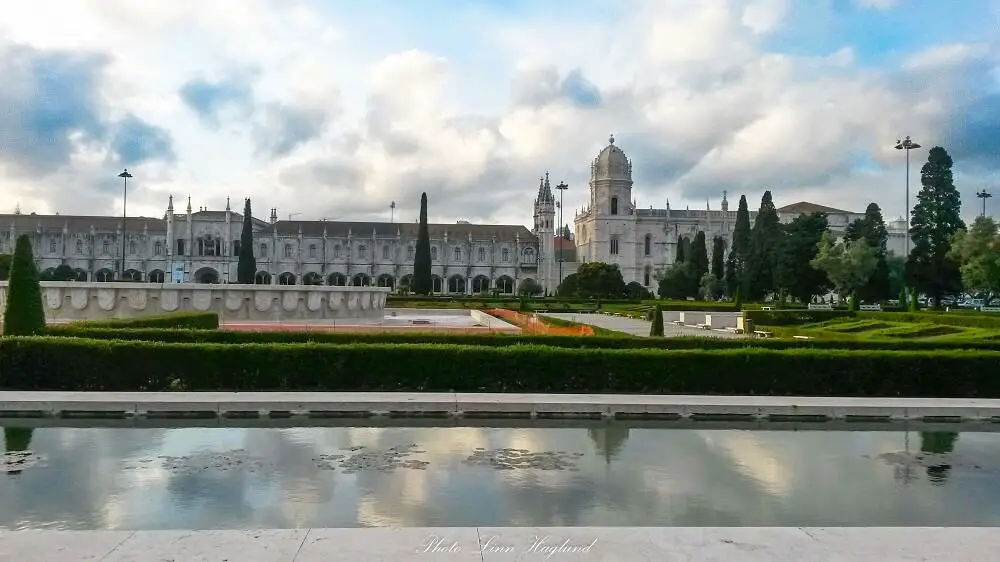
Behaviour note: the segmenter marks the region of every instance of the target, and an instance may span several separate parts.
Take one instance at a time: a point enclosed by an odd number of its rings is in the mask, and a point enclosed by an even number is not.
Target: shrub
[[[98,328],[153,328],[174,329],[217,330],[219,326],[218,314],[213,312],[178,312],[165,314],[145,316],[133,318],[124,318],[78,322],[69,325],[69,330],[76,326]],[[60,326],[52,328],[57,331],[68,329]]]
[[[653,316],[650,331],[650,337],[660,337],[664,336],[663,311],[661,305],[657,304],[653,310]]]
[[[942,325],[975,328],[1000,329],[1000,315],[988,313],[979,314],[975,313],[901,312],[859,312],[855,315],[859,318],[876,319],[889,322],[910,323],[928,323]]]
[[[45,329],[45,318],[39,281],[39,274],[34,261],[29,235],[21,235],[17,239],[11,266],[10,277],[7,290],[7,302],[3,320],[4,335],[29,335],[42,333]]]
[[[798,310],[748,310],[743,312],[746,318],[753,321],[754,325],[763,326],[789,326],[825,322],[837,318],[855,317],[858,313],[847,310]]]
[[[290,391],[579,392],[845,396],[1000,397],[1000,379],[994,375],[1000,352],[921,352],[753,349],[663,351],[657,350],[572,349],[532,346],[361,345],[283,344],[261,345],[173,344],[46,337],[17,337],[0,340],[3,388],[23,390],[110,391],[161,391],[178,384],[192,391]]]

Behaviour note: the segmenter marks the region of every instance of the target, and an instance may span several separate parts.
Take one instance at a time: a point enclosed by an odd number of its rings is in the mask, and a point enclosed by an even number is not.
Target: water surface
[[[659,428],[602,422],[585,427],[545,427],[66,428],[62,427],[6,428],[6,475],[0,469],[0,527],[84,529],[211,529],[391,526],[1000,526],[1000,433],[940,431],[787,431]]]

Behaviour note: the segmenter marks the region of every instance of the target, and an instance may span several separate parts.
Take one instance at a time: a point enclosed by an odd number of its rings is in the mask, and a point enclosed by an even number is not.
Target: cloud
[[[567,212],[588,201],[589,164],[611,133],[633,161],[638,205],[703,208],[706,197],[715,208],[724,189],[734,202],[744,191],[754,206],[762,191],[771,187],[779,204],[808,198],[830,206],[862,209],[874,197],[889,216],[902,214],[902,159],[892,146],[898,136],[911,135],[927,147],[942,144],[953,154],[960,184],[979,187],[998,177],[996,121],[1000,45],[995,41],[996,0],[970,0],[962,25],[936,27],[916,44],[909,33],[941,8],[929,5],[893,11],[846,9],[843,3],[793,3],[786,0],[642,0],[626,4],[600,0],[490,6],[471,5],[388,10],[380,5],[271,0],[221,1],[206,9],[188,0],[139,12],[120,0],[81,0],[68,15],[74,23],[39,24],[28,11],[12,10],[0,17],[0,25],[33,53],[59,53],[80,76],[47,106],[57,131],[43,161],[59,162],[67,176],[55,174],[45,190],[7,164],[3,194],[48,210],[106,213],[113,200],[72,197],[55,186],[94,181],[94,189],[129,156],[142,163],[140,193],[128,206],[160,214],[167,195],[195,194],[194,206],[221,206],[227,197],[253,196],[258,208],[278,207],[307,217],[388,218],[388,202],[397,202],[397,217],[415,216],[421,191],[429,192],[432,219],[529,224],[538,177],[546,172],[568,183]],[[51,135],[8,114],[0,117],[4,132],[20,128],[20,140]],[[6,161],[30,162],[24,154],[42,153],[29,142],[6,140]],[[131,145],[112,142],[132,115],[150,127],[135,127]],[[6,85],[0,101],[36,104]],[[56,6],[52,0],[36,0],[38,10]]]
[[[206,126],[216,128],[220,126],[220,114],[230,109],[237,111],[239,116],[246,118],[252,113],[254,104],[253,81],[255,77],[253,74],[238,74],[220,79],[210,80],[202,77],[191,79],[183,84],[178,93],[185,105],[195,112]]]
[[[854,0],[854,4],[864,9],[885,10],[895,8],[901,4],[901,0]]]

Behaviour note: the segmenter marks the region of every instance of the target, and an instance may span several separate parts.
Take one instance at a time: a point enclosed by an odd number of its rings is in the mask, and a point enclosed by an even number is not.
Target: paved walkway
[[[340,561],[390,562],[439,561],[472,562],[529,561],[616,562],[722,561],[731,562],[823,562],[827,561],[874,562],[916,561],[978,562],[995,559],[1000,543],[1000,528],[632,528],[470,528],[365,528],[222,531],[0,531],[0,559],[21,562],[73,562],[84,561],[121,562],[224,562],[317,562]]]
[[[94,413],[134,415],[173,414],[196,412],[222,416],[233,414],[265,415],[271,413],[323,416],[338,414],[435,413],[452,416],[520,415],[525,416],[673,417],[692,418],[729,415],[753,419],[782,419],[805,416],[817,422],[826,419],[884,419],[932,421],[945,418],[1000,421],[1000,399],[887,398],[746,396],[482,393],[286,392],[40,392],[0,391],[0,415],[39,414],[44,416]]]
[[[598,314],[550,313],[539,313],[540,316],[546,316],[558,319],[575,322],[626,333],[637,336],[648,337],[652,322],[632,318]],[[664,337],[690,336],[736,338],[743,336],[720,330],[704,330],[693,327],[683,326],[677,326],[671,323],[664,323]]]

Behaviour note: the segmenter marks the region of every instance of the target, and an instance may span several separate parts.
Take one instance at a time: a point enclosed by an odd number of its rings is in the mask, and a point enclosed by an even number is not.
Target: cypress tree
[[[663,312],[661,304],[656,304],[653,311],[652,323],[650,330],[650,337],[660,337],[664,336]]]
[[[744,283],[747,254],[750,246],[751,230],[748,205],[745,195],[741,195],[739,202],[733,234],[732,245],[726,264],[726,281],[727,293],[734,296],[746,292],[738,290]]]
[[[684,262],[686,258],[685,251],[685,239],[679,235],[677,239],[676,248],[676,256],[675,263]]]
[[[775,271],[777,264],[777,249],[781,244],[782,229],[770,191],[765,191],[750,237],[750,247],[746,259],[746,297],[752,300],[758,300],[776,290],[775,277]]]
[[[720,235],[713,238],[713,245],[711,261],[711,272],[720,283],[725,278],[725,241]]]
[[[33,335],[43,333],[45,326],[45,319],[39,281],[39,274],[33,256],[29,235],[20,235],[17,240],[13,258],[8,286],[6,309],[4,313],[4,334],[16,336],[21,335]]]
[[[421,198],[417,244],[415,249],[414,270],[410,286],[413,293],[420,295],[428,295],[432,292],[431,261],[427,209],[427,193],[422,193]]]
[[[253,239],[252,218],[251,201],[248,197],[245,202],[241,235],[240,242],[240,249],[238,257],[237,280],[238,284],[251,284],[255,283],[256,270],[256,265],[253,248]]]
[[[699,231],[696,235],[691,247],[690,265],[692,269],[692,276],[696,278],[699,282],[704,275],[709,272],[709,260],[706,237],[704,231]]]
[[[911,229],[913,244],[907,263],[907,276],[917,290],[928,295],[937,307],[943,295],[956,293],[961,290],[961,275],[959,265],[949,256],[952,236],[966,227],[960,216],[961,208],[960,194],[954,185],[952,170],[953,161],[944,148],[935,146],[929,151],[928,160],[921,169],[922,188],[917,196],[917,203],[912,212]]]

